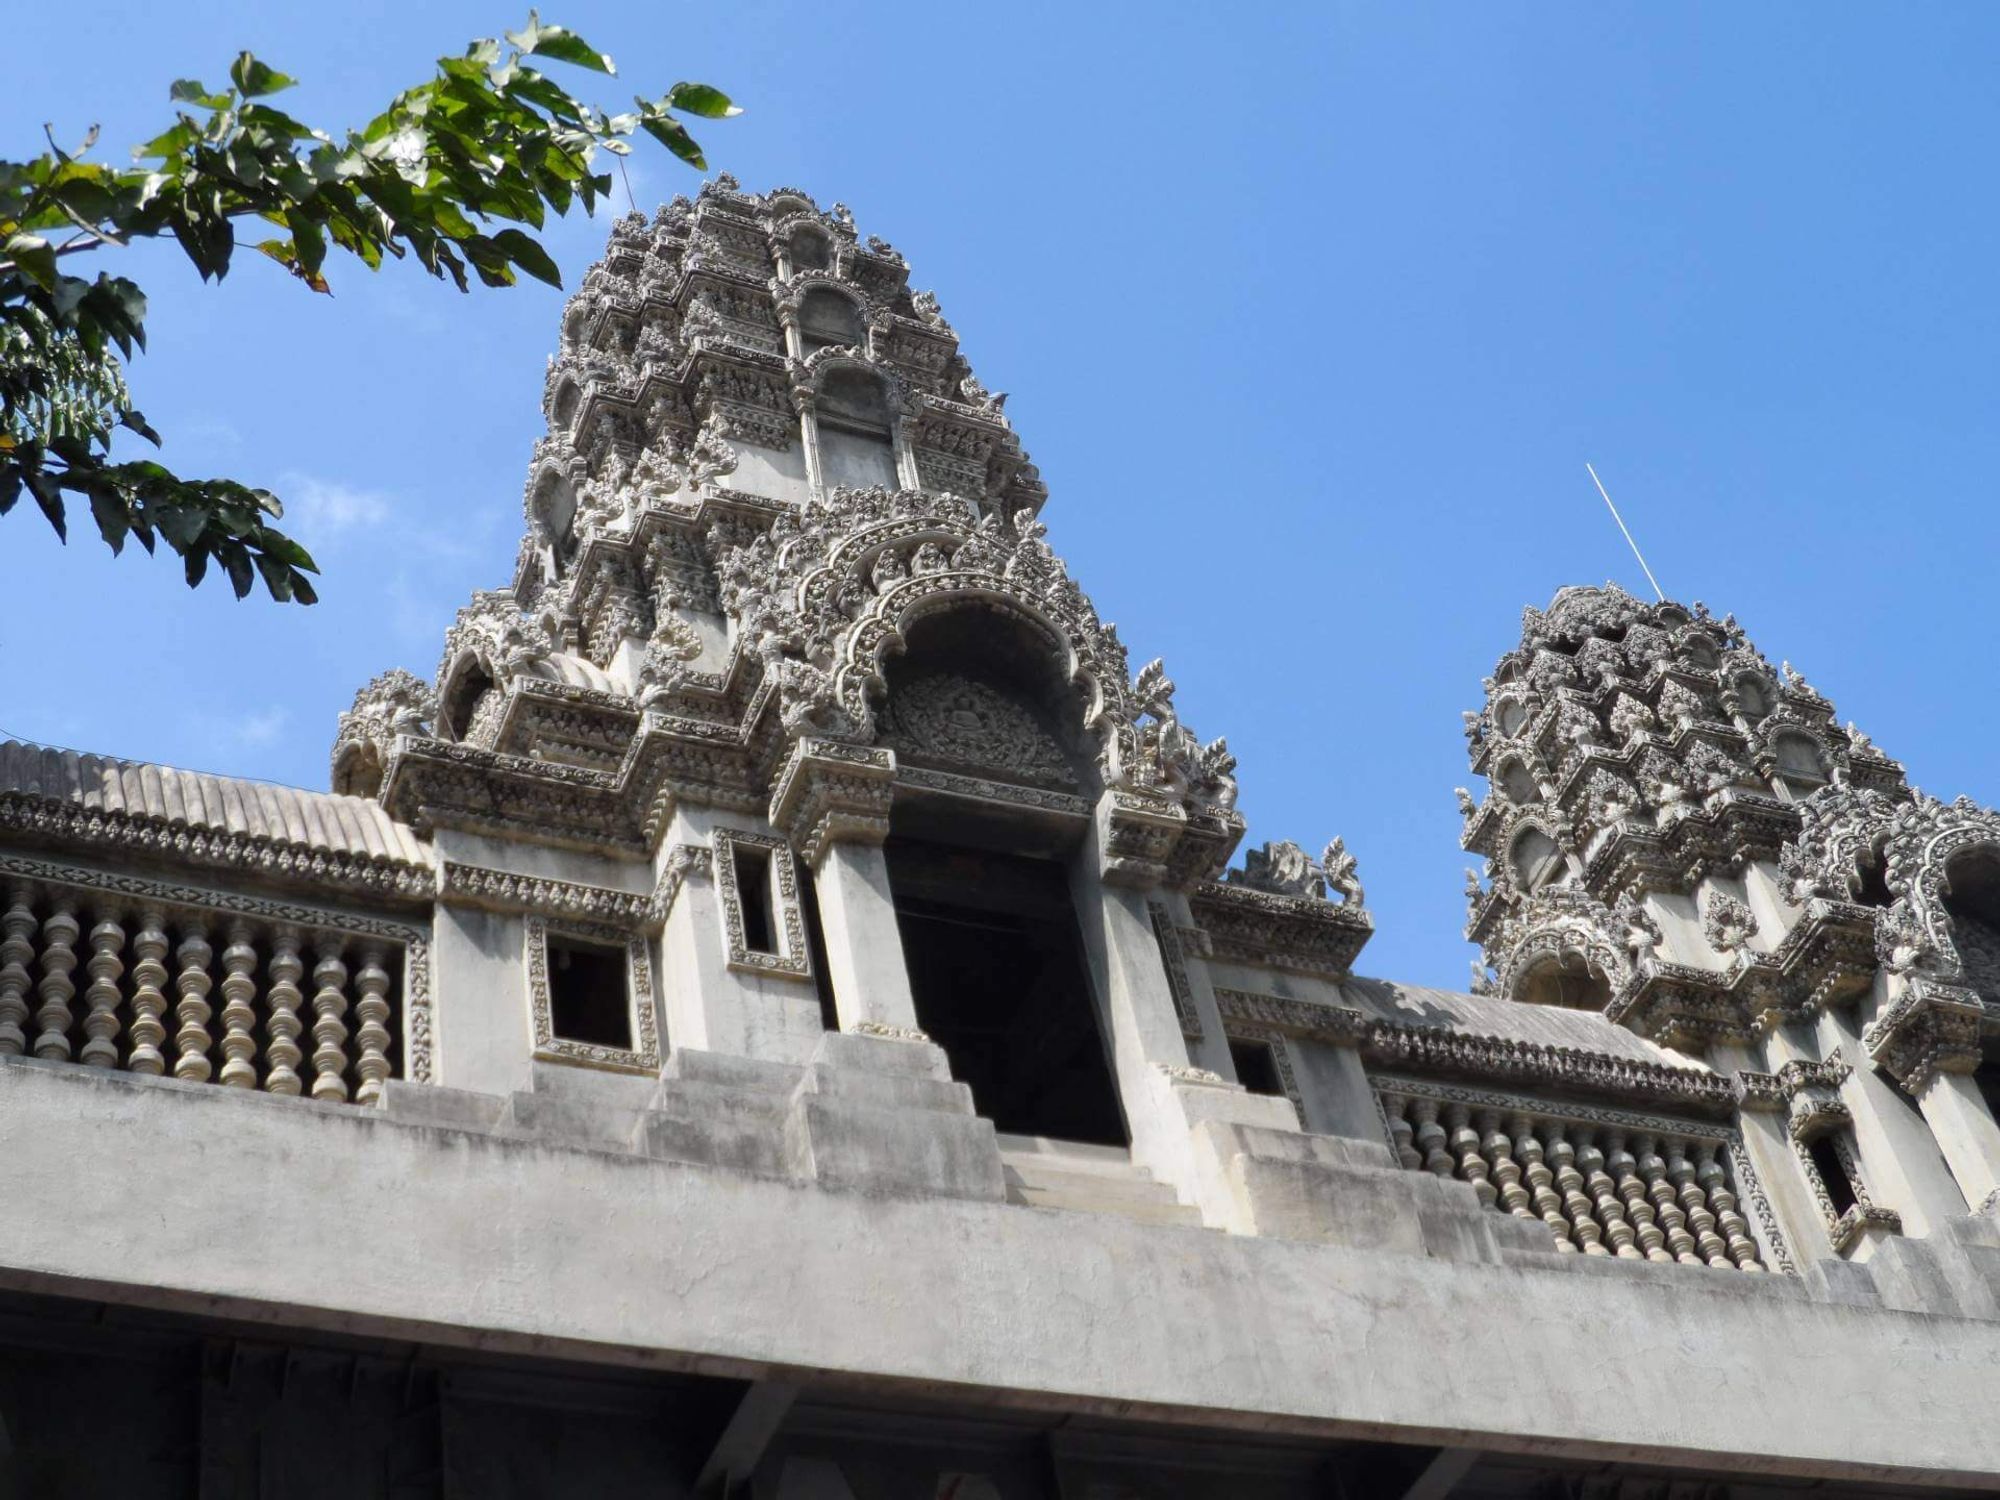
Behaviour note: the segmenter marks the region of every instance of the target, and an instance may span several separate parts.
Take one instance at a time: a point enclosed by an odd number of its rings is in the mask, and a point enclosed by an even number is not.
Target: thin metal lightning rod
[[[1587,460],[1586,468],[1611,514],[1654,590],[1658,599],[1664,601],[1665,595],[1647,563],[1637,543],[1591,464]]]

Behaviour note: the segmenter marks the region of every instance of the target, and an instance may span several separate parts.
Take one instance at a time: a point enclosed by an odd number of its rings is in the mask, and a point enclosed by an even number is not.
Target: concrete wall
[[[262,1318],[305,1327],[413,1333],[441,1341],[749,1374],[776,1368],[1130,1416],[1199,1414],[1212,1423],[1815,1474],[1943,1481],[2000,1475],[2000,1322],[1885,1310],[1879,1287],[1509,1253],[1499,1263],[1382,1253],[977,1201],[838,1191],[463,1128],[415,1125],[371,1112],[9,1058],[0,1062],[9,1212],[0,1215],[0,1284]]]

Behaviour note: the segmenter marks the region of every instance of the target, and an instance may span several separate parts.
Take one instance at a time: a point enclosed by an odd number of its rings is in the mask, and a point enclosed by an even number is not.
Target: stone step
[[[1020,1149],[1021,1137],[1008,1137],[1002,1158],[1008,1201],[1029,1206],[1118,1215],[1143,1222],[1200,1226],[1199,1211],[1179,1203],[1172,1189],[1130,1162],[1129,1153],[1117,1148],[1078,1147],[1070,1143],[1040,1143],[1028,1150]],[[1059,1149],[1040,1149],[1055,1144]]]
[[[1128,1148],[1001,1133],[997,1138],[1004,1161],[1022,1165],[1024,1170],[1048,1169],[1072,1173],[1089,1173],[1123,1178],[1134,1176],[1150,1180],[1150,1171],[1133,1163]]]
[[[1002,1153],[1002,1166],[1009,1185],[1062,1195],[1080,1201],[1129,1202],[1174,1201],[1175,1195],[1169,1187],[1134,1169],[1122,1174],[1071,1171],[1037,1162],[1024,1162]]]
[[[1064,1190],[1009,1183],[1008,1202],[1034,1207],[1117,1216],[1145,1223],[1200,1227],[1202,1222],[1198,1210],[1177,1202],[1171,1193],[1162,1187],[1158,1198],[1107,1198],[1100,1195],[1082,1197]]]

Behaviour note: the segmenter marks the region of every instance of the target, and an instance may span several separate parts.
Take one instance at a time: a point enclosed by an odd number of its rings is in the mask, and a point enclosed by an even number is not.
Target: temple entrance
[[[1001,1132],[1125,1147],[1128,1137],[1099,1027],[1065,868],[1058,861],[894,837],[886,847],[892,893],[919,1024],[949,1055],[953,1076],[969,1085],[978,1111]]]

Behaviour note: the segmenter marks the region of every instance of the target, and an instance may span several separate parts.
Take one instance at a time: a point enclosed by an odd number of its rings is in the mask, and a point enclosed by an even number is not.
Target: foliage
[[[716,120],[739,112],[720,90],[686,82],[629,113],[605,114],[568,94],[539,65],[554,61],[609,75],[614,64],[573,32],[531,15],[523,31],[473,43],[462,56],[439,59],[436,77],[401,94],[367,126],[338,140],[264,102],[295,82],[245,51],[220,91],[188,79],[172,84],[175,123],[134,152],[135,166],[123,169],[87,160],[96,130],[73,153],[56,147],[27,162],[0,160],[0,516],[28,493],[65,541],[67,497],[82,497],[114,554],[132,537],[150,552],[164,538],[196,585],[214,560],[242,598],[259,575],[274,600],[314,603],[313,559],[275,526],[283,510],[273,493],[227,479],[184,479],[154,460],[112,461],[112,437],[121,427],[157,446],[160,440],[129,400],[122,367],[145,342],[146,297],[130,279],[100,271],[92,279],[69,274],[73,256],[170,236],[206,279],[221,280],[239,248],[255,248],[315,292],[327,293],[330,251],[379,270],[386,257],[405,258],[465,291],[472,277],[489,286],[513,285],[519,273],[560,286],[559,271],[533,232],[577,203],[589,213],[611,189],[609,174],[592,173],[600,152],[627,153],[627,138],[642,130],[698,170],[707,162],[675,112]]]

